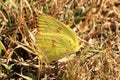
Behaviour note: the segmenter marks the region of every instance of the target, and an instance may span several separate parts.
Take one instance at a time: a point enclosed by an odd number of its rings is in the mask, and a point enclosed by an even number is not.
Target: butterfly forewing
[[[69,37],[75,42],[79,41],[78,40],[76,37],[75,33],[73,33],[73,31],[67,26],[55,19],[49,16],[43,15],[39,15],[38,19],[38,23],[40,24],[37,24],[41,27],[40,30],[43,30],[47,33],[55,33],[62,34],[67,36],[71,36]]]

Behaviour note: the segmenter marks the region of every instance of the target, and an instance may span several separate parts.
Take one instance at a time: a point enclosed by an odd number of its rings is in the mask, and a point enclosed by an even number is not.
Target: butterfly
[[[68,26],[64,24],[58,20],[50,16],[43,14],[42,14],[38,16],[37,19],[38,28],[37,29],[38,31],[36,35],[36,43],[38,47],[39,47],[41,51],[38,54],[38,56],[40,56],[41,61],[45,62],[49,62],[49,63],[53,61],[57,60],[67,55],[75,52],[79,50],[80,47],[79,40],[74,31]],[[42,54],[41,52],[42,50]]]

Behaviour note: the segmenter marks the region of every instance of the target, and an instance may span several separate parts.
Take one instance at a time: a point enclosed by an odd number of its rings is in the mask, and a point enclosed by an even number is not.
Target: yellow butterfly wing
[[[38,33],[36,35],[36,42],[38,46],[42,51],[43,52],[45,53],[45,56],[42,57],[42,61],[47,62],[49,62],[60,59],[61,58],[68,54],[75,52],[79,49],[79,41],[77,37],[73,31],[67,26],[59,21],[49,16],[45,15],[39,15],[37,21],[38,19]],[[37,54],[40,56],[42,56],[42,54],[40,53]],[[47,57],[47,61],[45,58],[43,57]]]

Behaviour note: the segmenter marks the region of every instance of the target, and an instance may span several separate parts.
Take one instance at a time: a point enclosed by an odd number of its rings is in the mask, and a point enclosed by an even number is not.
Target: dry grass
[[[0,65],[1,63],[0,70],[0,75],[1,79],[8,80],[13,79],[17,80],[22,79],[35,80],[38,78],[48,80],[103,80],[120,80],[120,13],[120,1],[118,0],[57,0],[5,0],[1,0],[0,3],[0,38],[6,49],[6,51],[2,51],[0,59]],[[83,48],[82,47],[78,53],[77,51],[77,56],[72,60],[67,62],[59,63],[57,62],[46,65],[48,66],[46,68],[44,64],[39,64],[39,60],[38,57],[30,52],[31,50],[27,47],[34,47],[34,45],[32,41],[31,36],[28,36],[29,34],[27,30],[29,29],[31,33],[35,34],[36,26],[37,28],[36,21],[36,16],[41,13],[43,13],[51,16],[59,20],[68,25],[76,31],[77,35],[87,42],[87,44],[85,44]],[[39,68],[40,65],[42,65],[42,69]]]

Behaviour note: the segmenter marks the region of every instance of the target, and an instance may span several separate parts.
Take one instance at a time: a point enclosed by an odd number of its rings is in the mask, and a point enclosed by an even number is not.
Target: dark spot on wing
[[[66,49],[66,52],[68,52],[68,49]]]
[[[57,28],[57,32],[59,32],[63,29],[60,27],[59,27]]]
[[[52,46],[55,47],[56,47],[56,41],[54,40],[52,40]]]

